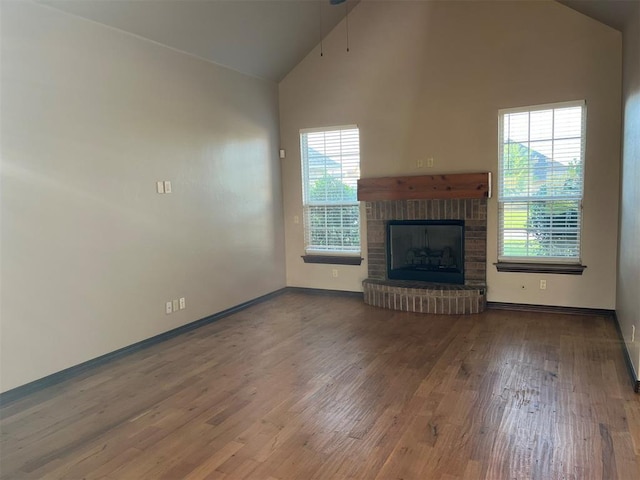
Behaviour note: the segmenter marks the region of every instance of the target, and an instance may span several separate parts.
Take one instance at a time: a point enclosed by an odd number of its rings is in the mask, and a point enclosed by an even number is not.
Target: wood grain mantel
[[[358,180],[358,201],[365,201],[424,199],[468,199],[489,197],[491,177],[489,172],[479,173],[451,174],[376,178],[367,178]]]

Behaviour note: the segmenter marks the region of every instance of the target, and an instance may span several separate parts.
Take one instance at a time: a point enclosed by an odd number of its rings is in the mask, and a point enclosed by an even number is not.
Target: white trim
[[[339,201],[316,202],[311,202],[303,203],[303,206],[316,207],[321,207],[325,206],[329,207],[338,206],[357,206],[361,203],[358,200],[350,202],[344,201],[345,202]]]
[[[498,115],[501,119],[503,115],[508,114],[530,112],[544,110],[551,110],[565,108],[585,106],[587,102],[584,100],[577,100],[573,101],[570,101],[529,106],[515,107],[516,108],[498,109]]]
[[[542,197],[538,196],[511,196],[513,197],[505,196],[499,197],[499,201],[503,203],[516,203],[520,202],[525,203],[545,201],[563,201],[582,200],[584,195],[580,195],[564,196],[546,196]]]
[[[581,265],[581,259],[574,257],[549,257],[531,256],[527,257],[517,256],[498,256],[498,262],[511,263],[529,263],[554,264],[577,265]]]
[[[305,253],[309,255],[317,255],[334,256],[353,257],[351,256],[361,255],[361,249],[355,250],[334,250],[311,248],[307,248],[309,249],[305,249]]]
[[[488,172],[488,198],[492,198],[492,172]]]
[[[344,125],[342,126],[334,126],[322,127],[310,128],[300,129],[299,132],[302,136],[302,134],[319,132],[327,132],[343,130],[358,129],[357,125]]]

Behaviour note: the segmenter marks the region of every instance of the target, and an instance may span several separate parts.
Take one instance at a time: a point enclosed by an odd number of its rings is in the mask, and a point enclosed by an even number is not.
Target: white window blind
[[[499,245],[499,261],[507,261],[580,263],[580,257],[586,118],[586,109],[584,101],[579,101],[499,111]]]
[[[305,253],[310,254],[360,254],[360,223],[359,204],[357,200],[357,182],[360,176],[359,139],[359,130],[355,125],[322,129],[300,130],[301,145],[305,242]]]

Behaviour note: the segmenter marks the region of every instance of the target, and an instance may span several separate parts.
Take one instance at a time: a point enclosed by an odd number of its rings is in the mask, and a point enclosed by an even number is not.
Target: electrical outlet
[[[541,290],[545,290],[547,287],[547,285],[546,280],[540,280],[540,288]]]
[[[424,159],[421,158],[417,160],[417,168],[424,168]]]
[[[427,166],[428,168],[432,168],[434,165],[434,159],[433,157],[429,157],[427,160]]]
[[[171,301],[167,301],[169,302],[166,302],[166,314],[171,314],[173,311],[173,305]]]
[[[164,190],[166,194],[171,194],[172,192],[172,190],[171,181],[164,181]]]
[[[181,297],[179,300],[179,309],[182,310],[186,308],[186,302],[185,297]]]
[[[338,270],[336,269],[332,269],[332,276],[333,278],[337,278],[338,276]]]
[[[293,220],[294,224],[298,224],[300,223],[300,219],[298,215],[295,215],[293,218]]]
[[[164,194],[165,192],[164,186],[164,182],[162,181],[157,181],[156,184],[157,193],[160,194]]]
[[[172,303],[173,303],[172,307],[174,312],[179,310],[179,301],[178,299],[174,299]]]

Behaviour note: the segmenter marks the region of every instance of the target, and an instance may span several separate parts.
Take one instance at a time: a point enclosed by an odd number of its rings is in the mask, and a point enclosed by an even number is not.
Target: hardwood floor
[[[440,316],[395,312],[367,306],[358,298],[289,292],[202,328],[100,367],[1,408],[0,476],[4,479],[36,478],[93,479],[302,479],[576,479],[640,479],[640,395],[634,394],[612,319],[601,317],[497,311],[470,316]]]

